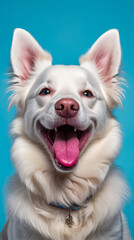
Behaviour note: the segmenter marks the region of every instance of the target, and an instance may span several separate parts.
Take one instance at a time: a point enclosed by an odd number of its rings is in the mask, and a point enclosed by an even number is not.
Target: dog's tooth
[[[77,130],[74,126],[74,132],[78,131]]]
[[[57,128],[55,128],[55,132],[57,133]]]

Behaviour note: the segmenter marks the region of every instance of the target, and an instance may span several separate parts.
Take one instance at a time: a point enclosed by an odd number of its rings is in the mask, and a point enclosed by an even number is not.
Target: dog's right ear
[[[15,103],[21,109],[23,105],[24,107],[24,102],[26,98],[26,92],[27,94],[29,88],[33,81],[33,78],[37,71],[37,73],[38,73],[51,65],[52,59],[51,55],[46,51],[44,51],[34,38],[26,31],[18,28],[14,31],[12,44],[11,51],[11,64],[13,72],[13,77],[11,81],[12,85],[8,88],[15,93],[11,96],[11,103],[10,101],[9,110]]]
[[[19,29],[15,29],[13,36],[13,38],[11,50],[11,62],[13,70],[14,75],[18,76],[22,81],[28,79],[34,70],[36,70],[36,67],[39,62],[44,62],[48,65],[50,65],[52,61],[52,58],[50,54],[46,51],[44,51],[34,38],[26,31],[18,28]]]

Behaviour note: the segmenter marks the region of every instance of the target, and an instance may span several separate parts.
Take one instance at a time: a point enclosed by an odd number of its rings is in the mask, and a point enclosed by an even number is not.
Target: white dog
[[[52,59],[50,54],[42,49],[39,45],[29,33],[21,29],[15,29],[11,51],[11,62],[14,76],[10,90],[14,91],[11,100],[10,107],[15,104],[17,105],[17,116],[13,122],[11,131],[15,138],[12,150],[12,159],[17,172],[9,184],[9,194],[7,200],[8,211],[7,214],[7,222],[1,235],[1,239],[16,240],[102,240],[127,240],[131,239],[125,220],[121,211],[122,206],[127,194],[127,186],[121,174],[113,163],[119,152],[121,144],[121,133],[119,125],[111,112],[121,101],[122,90],[120,86],[119,70],[121,59],[121,52],[119,36],[117,30],[111,30],[102,35],[95,43],[87,53],[80,58],[80,66],[51,65]]]

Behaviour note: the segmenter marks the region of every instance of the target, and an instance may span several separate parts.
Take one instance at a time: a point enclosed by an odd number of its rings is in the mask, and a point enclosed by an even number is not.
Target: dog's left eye
[[[85,90],[83,93],[83,95],[89,98],[90,98],[94,97],[93,93],[89,90]]]
[[[47,88],[45,88],[41,90],[39,94],[40,95],[42,96],[50,94],[50,90]]]

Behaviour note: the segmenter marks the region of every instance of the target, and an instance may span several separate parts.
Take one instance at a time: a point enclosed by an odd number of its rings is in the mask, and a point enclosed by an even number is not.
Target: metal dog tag
[[[66,223],[70,229],[71,226],[72,228],[73,222],[73,220],[71,214],[70,216],[70,211],[69,210],[69,215],[67,216],[66,217]]]

